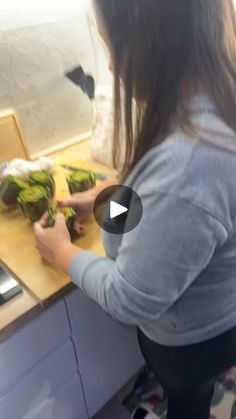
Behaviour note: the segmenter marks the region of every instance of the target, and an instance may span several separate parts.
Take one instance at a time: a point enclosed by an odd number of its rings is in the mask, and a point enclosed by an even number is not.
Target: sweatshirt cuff
[[[80,254],[74,257],[72,261],[70,263],[68,269],[68,273],[73,283],[77,285],[80,288],[82,288],[83,279],[85,276],[87,271],[93,264],[93,263],[102,258],[95,255],[94,253],[85,251]]]
[[[74,257],[69,266],[68,271],[69,274],[73,283],[79,287],[87,296],[97,303],[101,304],[100,298],[103,291],[104,291],[106,278],[108,274],[114,266],[114,261],[108,258],[104,257],[100,257],[91,252],[84,251],[80,254]]]

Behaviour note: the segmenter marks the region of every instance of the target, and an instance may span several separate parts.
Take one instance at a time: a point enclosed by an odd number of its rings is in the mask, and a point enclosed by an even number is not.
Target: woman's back
[[[144,332],[153,340],[165,345],[182,345],[200,342],[218,335],[236,325],[236,307],[235,303],[236,287],[236,134],[218,117],[214,106],[206,96],[197,96],[190,106],[193,123],[200,129],[197,138],[186,137],[179,129],[163,143],[147,153],[131,174],[126,183],[136,191],[143,201],[144,213],[139,226],[132,232],[119,239],[108,234],[104,233],[104,243],[109,256],[117,259],[120,274],[133,286],[129,288],[127,282],[115,281],[111,290],[109,308],[115,316],[120,311],[113,296],[114,290],[128,302],[128,308],[122,314],[122,319],[128,323],[134,318],[138,318]],[[136,237],[143,237],[143,243],[137,243]],[[99,302],[107,309],[105,301]],[[120,285],[116,290],[116,283]]]

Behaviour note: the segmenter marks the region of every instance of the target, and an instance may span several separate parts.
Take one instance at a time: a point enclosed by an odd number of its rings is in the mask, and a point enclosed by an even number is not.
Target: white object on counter
[[[94,112],[94,118],[92,138],[92,154],[93,158],[101,163],[112,166],[112,139],[114,122],[113,121],[113,116],[112,93],[110,86],[98,86],[95,93]]]
[[[100,163],[113,167],[112,146],[112,142],[114,126],[114,113],[113,98],[112,87],[109,85],[101,85],[97,87],[95,94],[94,111],[94,119],[92,137],[92,157]],[[124,148],[121,153],[120,165],[122,168],[124,157]],[[124,129],[122,124],[122,131],[121,136],[125,137],[124,136]]]
[[[44,170],[52,174],[55,170],[55,166],[56,166],[52,159],[47,157],[41,157],[37,160],[32,162],[21,159],[16,159],[10,162],[3,170],[1,174],[2,176],[6,176],[10,175],[17,176],[21,177],[23,179],[27,179],[30,173],[34,171],[40,170]]]

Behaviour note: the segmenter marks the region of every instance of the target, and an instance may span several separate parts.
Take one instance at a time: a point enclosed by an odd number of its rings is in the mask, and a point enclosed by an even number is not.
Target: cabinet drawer
[[[54,349],[60,345],[68,339],[70,332],[64,301],[61,301],[44,312],[37,317],[28,324],[19,330],[6,340],[0,344],[0,398],[4,389],[6,391],[9,386],[22,375],[24,374]]]
[[[49,399],[53,399],[55,393],[57,393],[60,388],[77,373],[77,366],[73,347],[71,342],[67,341],[66,343],[50,354],[50,356],[45,359],[29,372],[18,380],[5,395],[2,396],[0,400],[0,419],[25,419],[30,412],[35,410]]]
[[[52,397],[43,404],[37,409],[29,413],[24,419],[88,419],[85,406],[82,389],[80,378],[78,374],[77,374],[62,388]]]
[[[126,327],[115,321],[95,304],[91,301],[77,289],[66,297],[72,327],[72,331],[76,345],[79,367],[90,417],[94,415],[104,405],[108,402],[121,387],[127,383],[144,364],[143,358],[139,349],[135,328]]]

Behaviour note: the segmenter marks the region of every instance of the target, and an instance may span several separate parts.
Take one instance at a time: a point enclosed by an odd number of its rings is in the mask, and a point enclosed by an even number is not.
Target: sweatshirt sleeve
[[[217,247],[221,245],[227,238],[227,231],[222,223],[207,211],[182,198],[148,188],[142,187],[138,191],[142,201],[144,210],[142,219],[138,226],[130,233],[124,234],[117,259],[101,258],[90,252],[85,252],[74,258],[69,267],[69,273],[73,282],[88,296],[119,321],[131,325],[141,325],[159,318],[179,299],[208,265]]]

